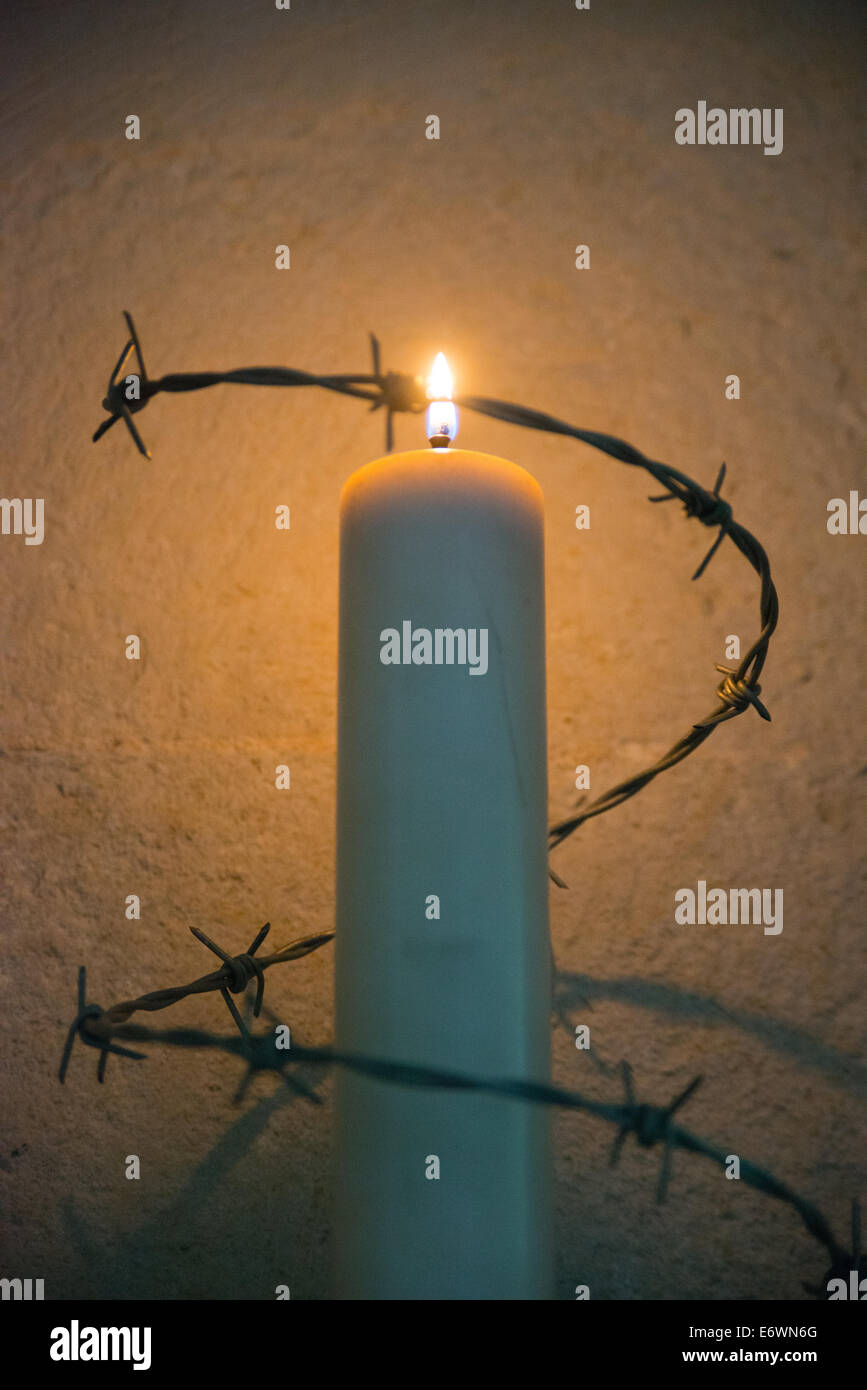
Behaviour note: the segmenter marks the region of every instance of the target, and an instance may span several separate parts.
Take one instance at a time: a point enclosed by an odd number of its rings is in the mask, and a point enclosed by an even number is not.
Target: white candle
[[[336,986],[337,1051],[496,1078],[549,1079],[550,982],[547,898],[543,504],[540,488],[527,472],[500,458],[440,446],[378,459],[351,476],[341,498]],[[336,1097],[338,1297],[373,1299],[535,1299],[552,1295],[550,1123],[546,1107],[479,1093],[404,1087],[339,1068]],[[431,409],[440,444],[455,436],[448,410]]]

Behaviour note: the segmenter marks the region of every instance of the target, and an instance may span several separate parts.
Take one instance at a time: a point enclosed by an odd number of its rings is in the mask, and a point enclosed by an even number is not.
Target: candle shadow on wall
[[[60,1205],[60,1215],[68,1239],[86,1268],[99,1273],[100,1292],[77,1296],[122,1299],[171,1298],[172,1294],[166,1292],[166,1260],[168,1230],[175,1249],[188,1248],[187,1260],[191,1279],[203,1240],[201,1224],[196,1219],[208,1206],[216,1207],[207,1241],[219,1244],[225,1235],[235,1242],[242,1226],[250,1230],[250,1246],[256,1251],[255,1214],[259,1207],[259,1198],[251,1194],[250,1207],[230,1214],[219,1208],[221,1182],[244,1157],[279,1112],[294,1100],[283,1088],[242,1114],[198,1165],[171,1204],[145,1223],[105,1243],[93,1240],[93,1228],[70,1199]],[[238,1283],[246,1281],[250,1260],[243,1271],[238,1270]],[[202,1292],[197,1297],[219,1297],[218,1292]]]
[[[222,1183],[283,1111],[301,1101],[322,1106],[321,1091],[331,1068],[298,1062],[289,1067],[274,1060],[273,1036],[254,1038],[253,1065],[242,1078],[238,1094],[246,1093],[248,1083],[261,1073],[277,1071],[284,1084],[240,1114],[198,1164],[171,1203],[146,1222],[108,1242],[94,1241],[92,1226],[71,1199],[61,1204],[60,1214],[67,1238],[87,1269],[98,1272],[101,1292],[81,1296],[122,1299],[161,1298],[173,1296],[165,1292],[167,1231],[176,1250],[189,1250],[182,1275],[192,1275],[203,1240],[200,1214],[213,1212],[208,1239],[217,1245],[225,1235],[234,1240],[243,1226],[250,1231],[251,1258],[244,1270],[237,1270],[237,1283],[247,1282],[247,1269],[255,1264],[257,1215],[260,1211],[260,1194],[251,1191],[248,1206],[230,1211],[220,1205]],[[129,1024],[122,1031],[126,1042],[162,1043],[173,1047],[216,1050],[246,1062],[242,1038],[195,1029],[158,1029]],[[196,1297],[221,1297],[217,1292],[200,1292]],[[265,1004],[261,1012],[278,1021]],[[249,1000],[245,1020],[251,1022]]]

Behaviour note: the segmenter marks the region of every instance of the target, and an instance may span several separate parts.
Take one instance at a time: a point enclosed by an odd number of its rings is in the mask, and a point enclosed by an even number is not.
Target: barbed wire
[[[272,955],[256,958],[255,954],[270,930],[270,923],[265,923],[246,952],[232,957],[199,929],[191,927],[190,932],[224,962],[221,968],[185,985],[161,989],[119,1003],[106,1010],[95,1004],[86,1004],[86,967],[79,968],[78,1012],[69,1030],[59,1069],[59,1081],[64,1082],[76,1035],[85,1043],[101,1050],[97,1079],[103,1082],[109,1053],[142,1059],[143,1055],[119,1047],[110,1041],[116,1029],[139,1011],[154,1012],[170,1006],[191,995],[219,991],[246,1044],[251,1045],[252,1039],[230,995],[243,992],[253,978],[258,982],[253,1017],[259,1017],[264,997],[264,971],[272,966],[303,957],[333,939],[334,932],[321,933],[292,942]]]
[[[663,1201],[669,1188],[673,1150],[678,1148],[704,1156],[725,1169],[731,1156],[673,1121],[703,1080],[698,1076],[665,1107],[637,1101],[629,1063],[620,1064],[625,1096],[621,1105],[597,1101],[561,1087],[523,1080],[496,1079],[293,1044],[290,1056],[273,1057],[272,1039],[252,1037],[231,997],[256,979],[255,1018],[262,1008],[265,968],[305,956],[334,938],[331,932],[304,938],[265,958],[255,956],[270,927],[266,923],[245,953],[232,957],[196,927],[190,931],[223,961],[221,968],[184,986],[154,991],[106,1009],[87,1003],[85,966],[80,968],[78,1012],[69,1030],[58,1079],[64,1083],[75,1038],[99,1050],[98,1081],[103,1082],[109,1053],[141,1061],[145,1055],[116,1042],[154,1035],[128,1021],[135,1012],[160,1010],[194,994],[219,990],[239,1030],[240,1046],[248,1062],[247,1078],[265,1067],[283,1072],[292,1063],[334,1064],[393,1084],[486,1092],[528,1102],[584,1111],[618,1126],[610,1158],[613,1165],[631,1133],[642,1147],[664,1146],[656,1199]],[[779,615],[779,601],[765,550],[751,532],[734,520],[731,504],[719,495],[727,470],[724,462],[710,491],[670,465],[651,459],[618,437],[576,427],[538,410],[485,397],[459,394],[454,404],[506,423],[576,439],[627,465],[644,469],[666,490],[649,501],[681,501],[685,514],[718,531],[712,545],[691,578],[699,579],[727,536],[760,577],[760,632],[735,669],[717,665],[723,678],[717,686],[718,705],[650,767],[615,786],[589,804],[581,797],[574,813],[551,826],[548,833],[549,853],[586,821],[625,802],[661,773],[693,753],[719,725],[752,708],[766,721],[771,717],[761,700],[760,678]],[[194,391],[220,384],[271,386],[314,386],[368,401],[372,410],[386,409],[386,451],[393,449],[395,413],[421,413],[428,403],[420,377],[382,370],[380,343],[371,333],[371,373],[319,375],[283,367],[244,368],[226,372],[174,373],[150,379],[132,316],[124,311],[129,336],[109,380],[103,406],[109,414],[92,436],[95,442],[122,418],[141,454],[151,458],[133,418],[156,394]],[[833,1262],[824,1282],[866,1265],[860,1249],[860,1208],[853,1202],[851,1252],[839,1245],[822,1211],[764,1168],[739,1157],[741,1181],[797,1210],[808,1232],[825,1247]],[[138,370],[121,379],[134,352]],[[804,1284],[807,1291],[822,1297],[823,1287]],[[563,888],[566,883],[550,868],[551,878]]]
[[[589,804],[580,797],[574,812],[548,828],[548,854],[590,819],[624,803],[663,772],[695,752],[718,726],[752,708],[765,720],[772,718],[762,701],[759,681],[779,615],[779,603],[766,552],[754,535],[734,519],[731,504],[719,495],[727,470],[723,462],[711,492],[672,466],[649,458],[633,446],[615,436],[579,428],[534,409],[485,397],[459,394],[454,404],[506,423],[576,439],[625,464],[646,470],[666,491],[649,499],[652,503],[679,500],[686,515],[717,531],[717,536],[692,578],[698,580],[727,536],[760,577],[760,633],[735,668],[716,665],[723,678],[717,686],[718,706],[693,726],[655,764],[617,784]],[[109,414],[92,436],[95,443],[121,418],[143,456],[151,458],[132,417],[159,393],[183,393],[222,384],[270,386],[313,386],[366,400],[371,410],[386,409],[386,451],[393,450],[393,415],[403,412],[420,413],[429,403],[420,377],[382,370],[380,343],[371,333],[372,373],[320,375],[283,367],[253,367],[224,372],[173,373],[154,379],[148,377],[138,335],[130,312],[124,311],[129,337],[110,376],[103,406]],[[550,877],[561,888],[569,885],[549,866]],[[123,376],[132,353],[139,369]]]
[[[257,989],[251,1012],[258,1018],[263,1006],[264,969],[306,956],[335,938],[331,931],[299,939],[270,956],[254,955],[270,930],[266,922],[246,952],[232,957],[196,927],[189,930],[224,962],[219,969],[186,985],[153,991],[105,1009],[86,1000],[86,967],[80,967],[78,981],[78,1011],[68,1033],[59,1069],[59,1080],[65,1083],[75,1037],[100,1051],[97,1079],[103,1084],[108,1054],[144,1061],[145,1055],[116,1041],[171,1041],[173,1034],[161,1037],[127,1021],[136,1013],[162,1010],[192,995],[220,991],[240,1034],[237,1047],[247,1063],[247,1074],[235,1099],[241,1099],[254,1072],[276,1069],[291,1086],[319,1104],[319,1097],[284,1075],[288,1066],[303,1063],[340,1066],[370,1078],[404,1086],[486,1093],[564,1110],[580,1110],[617,1126],[609,1163],[614,1167],[630,1134],[643,1148],[663,1147],[657,1190],[657,1202],[664,1201],[670,1185],[674,1149],[700,1154],[726,1170],[733,1155],[673,1121],[704,1079],[698,1075],[667,1104],[662,1106],[638,1101],[631,1067],[625,1060],[620,1066],[625,1098],[621,1104],[599,1101],[560,1086],[523,1079],[481,1077],[440,1068],[343,1052],[331,1046],[313,1047],[292,1042],[290,1050],[278,1054],[273,1036],[253,1037],[230,996],[243,992],[255,978]],[[848,1251],[836,1241],[829,1222],[819,1208],[763,1167],[738,1155],[740,1181],[793,1207],[809,1233],[824,1246],[832,1262],[821,1285],[804,1285],[807,1291],[821,1297],[831,1278],[847,1278],[851,1268],[862,1272],[866,1263],[860,1249],[860,1209],[853,1203],[852,1251]],[[185,1045],[224,1043],[224,1039],[186,1029],[178,1038]]]

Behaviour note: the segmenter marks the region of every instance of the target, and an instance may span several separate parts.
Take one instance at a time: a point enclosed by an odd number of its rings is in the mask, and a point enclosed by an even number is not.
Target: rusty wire
[[[759,680],[779,617],[779,603],[766,552],[754,535],[734,519],[731,506],[719,493],[727,470],[724,462],[710,491],[673,467],[651,459],[630,444],[611,435],[575,427],[545,413],[530,408],[485,397],[457,395],[455,405],[508,423],[576,439],[630,466],[643,468],[666,490],[650,502],[681,501],[685,514],[718,531],[712,546],[691,578],[698,580],[727,536],[760,578],[760,632],[735,669],[716,665],[723,678],[717,685],[718,704],[651,766],[624,780],[588,804],[579,798],[575,813],[554,823],[548,830],[549,853],[588,820],[624,803],[660,774],[693,753],[719,725],[753,708],[766,721],[771,717],[762,701]],[[174,373],[153,380],[147,376],[141,345],[130,313],[123,311],[130,335],[111,375],[103,405],[109,413],[92,437],[98,441],[116,421],[123,418],[141,454],[151,458],[132,417],[160,392],[189,392],[224,383],[266,386],[316,386],[369,401],[371,410],[386,408],[386,451],[393,448],[393,416],[401,412],[419,413],[428,403],[420,378],[382,369],[378,339],[371,333],[372,374],[317,375],[282,367],[244,368],[226,372]],[[133,352],[137,358],[136,387],[125,387],[124,371]],[[550,878],[560,887],[568,886],[551,867]],[[127,398],[129,389],[138,390],[137,398]]]

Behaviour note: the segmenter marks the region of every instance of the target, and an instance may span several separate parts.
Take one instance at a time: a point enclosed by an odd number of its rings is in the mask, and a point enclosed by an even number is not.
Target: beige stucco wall
[[[572,1025],[589,1022],[596,1066],[561,1027],[555,1035],[555,1078],[600,1098],[620,1098],[615,1063],[630,1060],[643,1098],[664,1102],[700,1071],[706,1078],[683,1118],[696,1132],[764,1165],[819,1203],[843,1239],[851,1198],[863,1192],[863,988],[857,929],[863,918],[863,537],[827,535],[826,502],[867,484],[859,454],[855,5],[534,4],[293,4],[291,11],[213,3],[25,7],[3,20],[11,71],[3,128],[4,497],[45,497],[45,543],[0,536],[2,871],[0,1212],[3,1273],[45,1277],[47,1297],[269,1298],[285,1282],[296,1299],[329,1297],[331,1077],[301,1072],[327,1102],[319,1108],[266,1074],[233,1109],[241,1062],[219,1052],[148,1043],[146,1063],[110,1061],[105,1087],[96,1085],[96,1054],[77,1046],[64,1089],[55,1076],[81,962],[88,965],[91,998],[103,1005],[210,969],[190,923],[238,951],[269,918],[277,943],[333,925],[337,500],[347,474],[382,451],[382,417],[330,394],[229,388],[153,401],[138,419],[154,459],[141,459],[121,425],[93,447],[107,375],[123,341],[122,308],[134,311],[151,373],[278,363],[324,371],[367,371],[367,329],[381,335],[388,367],[418,372],[444,347],[464,390],[513,399],[625,438],[710,486],[724,458],[734,512],[768,548],[783,611],[762,684],[773,724],[746,713],[629,804],[583,827],[554,859],[570,890],[552,889],[552,928]],[[727,635],[758,632],[758,583],[729,543],[695,586],[689,580],[711,537],[675,507],[648,507],[653,482],[587,448],[464,415],[461,444],[514,459],[537,476],[547,500],[550,815],[568,813],[575,764],[590,763],[594,795],[647,764],[711,708]],[[559,1294],[586,1282],[593,1298],[799,1298],[828,1262],[791,1211],[681,1154],[667,1205],[654,1204],[658,1157],[629,1144],[617,1169],[607,1168],[610,1126],[574,1114],[557,1120]],[[785,930],[674,926],[673,893],[698,881],[785,889]],[[673,112],[701,101],[785,109],[785,149],[677,147]],[[265,1000],[300,1042],[328,1042],[332,1027],[332,948],[270,973]],[[219,998],[178,1004],[154,1025],[232,1031]],[[422,441],[417,420],[398,420],[397,447]],[[273,768],[291,764],[292,792],[274,791]],[[291,504],[292,532],[274,530],[273,507]],[[142,636],[142,662],[124,660],[125,634]],[[142,896],[141,922],[123,918],[128,893]],[[142,140],[123,138],[128,113],[141,116]],[[576,244],[590,244],[591,270],[574,269]],[[142,1157],[142,1181],[124,1179],[129,1153]],[[742,399],[724,399],[726,374],[740,375]],[[591,530],[574,530],[577,504],[591,506]],[[440,142],[423,138],[428,113],[441,117]],[[274,246],[286,242],[292,270],[274,269]]]

